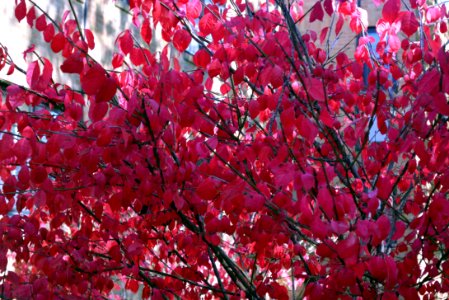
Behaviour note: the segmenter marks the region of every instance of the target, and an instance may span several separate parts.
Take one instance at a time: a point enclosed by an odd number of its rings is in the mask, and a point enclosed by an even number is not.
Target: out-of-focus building
[[[127,8],[129,0],[71,0],[80,24],[84,28],[90,28],[95,35],[96,47],[91,53],[93,57],[105,66],[109,66],[115,47],[115,39],[122,30],[135,28],[132,24],[132,17]],[[15,4],[11,1],[0,1],[0,25],[3,30],[0,36],[0,42],[7,47],[15,63],[20,67],[26,67],[22,52],[34,44],[36,48],[36,52],[45,57],[49,58],[56,64],[62,63],[62,59],[60,55],[52,53],[50,49],[43,39],[40,32],[31,29],[25,19],[18,23],[14,16]],[[333,54],[344,49],[350,56],[355,48],[357,38],[345,24],[339,37],[331,36],[330,40]],[[40,8],[58,21],[69,7],[68,1],[33,0]],[[359,0],[359,5],[367,11],[368,25],[374,27],[381,13],[381,9],[375,6],[371,0]],[[307,18],[300,26],[301,31],[313,30],[319,33],[324,26],[335,26],[335,21],[325,14],[324,22],[315,22],[310,24]],[[165,43],[156,32],[151,45],[152,50],[160,50]],[[16,72],[16,74],[7,78],[13,82],[24,82],[24,77]],[[307,12],[317,1],[304,1],[303,11]],[[55,72],[55,79],[65,79],[71,76]],[[5,78],[6,69],[0,72],[0,78]],[[26,58],[32,60],[37,59],[30,54]],[[38,17],[42,14],[39,9],[35,9]],[[30,2],[26,1],[28,8],[30,7]],[[330,29],[329,34],[335,31]]]
[[[119,3],[113,3],[112,1],[96,0],[85,0],[81,1],[77,0],[72,0],[73,7],[76,13],[81,26],[90,28],[94,33],[96,37],[96,48],[92,52],[93,57],[103,63],[108,63],[112,54],[114,46],[114,40],[120,30],[130,24],[130,20],[123,11],[118,8]],[[58,54],[54,54],[47,43],[43,40],[42,33],[30,28],[25,18],[19,23],[15,17],[14,12],[15,6],[14,1],[0,1],[0,28],[2,28],[0,35],[0,41],[8,50],[9,54],[17,66],[26,70],[26,63],[23,56],[23,52],[35,44],[35,51],[41,56],[49,58],[56,65],[62,63],[62,56]],[[36,5],[54,19],[59,22],[65,11],[69,8],[68,1],[35,0]],[[6,76],[6,68],[0,72],[0,78],[17,83],[25,83],[25,76],[16,70],[12,76]],[[54,71],[54,76],[56,80],[64,82],[69,82],[74,80],[75,76],[71,76],[60,72]],[[37,60],[37,56],[28,53],[25,57],[27,61]],[[43,13],[36,8],[36,15],[39,16]],[[26,1],[27,9],[31,7],[30,2]]]
[[[90,51],[90,55],[96,60],[106,67],[111,65],[112,56],[115,50],[115,39],[123,30],[135,28],[132,23],[132,17],[128,10],[128,0],[71,0],[73,7],[81,27],[90,29],[93,33],[95,37],[95,49]],[[15,4],[13,0],[0,1],[0,28],[2,28],[0,35],[0,43],[7,48],[9,54],[17,66],[26,70],[27,65],[23,56],[23,52],[35,44],[35,51],[41,56],[46,57],[52,61],[54,65],[60,65],[64,58],[59,54],[53,53],[48,45],[44,40],[41,33],[35,29],[31,29],[25,18],[19,23],[14,15]],[[36,7],[36,17],[42,15],[41,9],[59,23],[65,11],[70,8],[69,1],[39,0],[33,0],[39,8]],[[13,75],[7,77],[6,73],[8,68],[6,66],[0,73],[0,78],[16,83],[25,83],[25,76],[16,70]],[[77,82],[76,76],[62,73],[55,69],[53,75],[56,81],[73,83]],[[151,46],[153,51],[158,49],[160,40],[156,36]],[[37,59],[37,56],[30,53],[25,57],[28,62]],[[27,11],[31,6],[30,1],[26,1],[27,7]]]
[[[328,16],[325,12],[323,22],[317,21],[312,23],[308,22],[309,18],[307,16],[305,19],[299,26],[301,32],[314,31],[319,35],[322,29],[329,26],[328,36],[324,43],[329,39],[329,53],[331,57],[339,52],[344,51],[349,56],[353,56],[357,43],[358,36],[350,30],[347,20],[345,22],[338,36],[335,35],[335,29],[338,19]],[[363,10],[360,10],[361,14],[361,19],[365,19],[367,27],[368,34],[377,35],[375,28],[377,22],[381,16],[382,6],[376,6],[372,0],[358,0],[358,6]],[[316,1],[310,1],[304,0],[303,12],[307,12],[315,5]],[[322,45],[326,47],[328,45]]]

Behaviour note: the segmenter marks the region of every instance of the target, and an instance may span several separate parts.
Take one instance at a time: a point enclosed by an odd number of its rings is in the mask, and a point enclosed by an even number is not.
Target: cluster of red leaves
[[[449,292],[449,188],[448,133],[449,56],[440,37],[446,32],[448,12],[444,5],[428,5],[425,1],[411,0],[404,9],[398,0],[386,0],[377,28],[381,40],[373,56],[358,1],[317,1],[310,11],[303,10],[303,2],[268,1],[257,8],[245,1],[216,1],[207,5],[200,1],[130,0],[130,8],[142,42],[149,44],[153,38],[153,28],[160,24],[163,39],[170,44],[157,56],[128,29],[117,37],[117,52],[112,59],[113,71],[106,70],[88,55],[95,45],[91,30],[80,31],[76,19],[65,13],[59,23],[51,22],[41,10],[24,0],[19,0],[15,10],[16,17],[42,33],[52,50],[62,55],[63,63],[57,67],[44,57],[30,63],[26,71],[27,87],[10,85],[0,108],[0,177],[3,185],[0,200],[0,297],[21,299],[96,298],[109,295],[121,280],[125,288],[136,293],[141,285],[144,298],[161,299],[220,298],[283,299],[303,297],[310,299],[381,299],[418,299]],[[354,59],[342,52],[333,57],[321,44],[334,33],[339,34],[345,22],[360,36]],[[185,51],[193,39],[202,46],[193,56],[194,71],[182,72],[177,61],[172,68],[167,51]],[[295,23],[323,21],[326,15],[338,21],[318,32],[299,32]],[[82,92],[52,80],[53,72],[78,74]],[[381,143],[369,139],[374,127],[386,137]],[[0,69],[9,63],[4,49],[0,49]],[[8,259],[14,260],[14,269],[6,271]],[[371,69],[364,79],[363,66]]]

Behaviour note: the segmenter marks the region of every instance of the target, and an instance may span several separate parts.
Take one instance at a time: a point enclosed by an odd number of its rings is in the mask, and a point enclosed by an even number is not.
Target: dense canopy
[[[57,299],[110,298],[120,289],[142,293],[142,298],[222,299],[338,299],[428,299],[449,291],[449,134],[448,130],[449,56],[445,42],[448,13],[445,5],[421,0],[374,0],[383,7],[377,26],[378,44],[367,34],[366,13],[354,0],[323,0],[307,8],[302,1],[269,0],[258,3],[243,1],[130,0],[128,6],[135,28],[125,28],[117,38],[110,68],[97,62],[89,54],[96,44],[93,33],[79,25],[70,0],[62,19],[56,21],[31,0],[17,0],[14,15],[40,33],[62,64],[29,50],[27,70],[16,68],[4,45],[0,51],[0,67],[6,73],[23,71],[27,85],[8,84],[0,105],[0,239],[0,297],[7,299]],[[351,30],[358,38],[344,49],[331,48],[344,30]],[[76,74],[80,87],[53,80],[55,72]],[[194,43],[198,46],[187,67],[179,56]],[[150,44],[158,36],[167,43],[161,52],[150,52]],[[317,33],[308,29],[308,25],[322,22]]]

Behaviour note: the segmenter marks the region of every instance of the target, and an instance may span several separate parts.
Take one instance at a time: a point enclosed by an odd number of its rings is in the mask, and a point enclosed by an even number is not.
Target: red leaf
[[[26,161],[29,157],[31,153],[31,147],[29,141],[25,139],[21,139],[15,144],[14,149],[14,154],[17,158],[18,163],[22,163]]]
[[[129,55],[130,57],[131,62],[136,66],[138,66],[146,62],[143,54],[143,49],[135,47],[136,48],[133,48]]]
[[[333,5],[333,1],[331,0],[325,0],[323,5],[324,7],[324,9],[329,16],[331,16],[334,11]]]
[[[309,143],[313,143],[318,133],[318,129],[313,122],[309,120],[310,119],[304,116],[300,116],[298,119],[297,124],[298,131],[302,137],[303,136]]]
[[[45,58],[43,58],[44,63],[44,67],[42,73],[42,75],[39,81],[40,89],[43,90],[48,86],[51,80],[52,76],[53,66],[49,60]]]
[[[272,299],[278,299],[282,300],[289,299],[289,294],[286,287],[276,282],[274,282],[270,284],[270,287],[268,291],[269,295]]]
[[[336,24],[335,30],[335,34],[338,36],[341,31],[344,24],[344,19],[342,15],[340,14],[338,18],[338,20]]]
[[[108,111],[109,107],[108,103],[106,102],[101,102],[97,103],[91,103],[89,109],[88,117],[94,122],[96,122],[104,118],[104,117]]]
[[[439,29],[442,34],[443,32],[443,34],[447,32],[448,28],[448,26],[446,22],[442,22],[438,25],[440,25]]]
[[[252,119],[257,119],[255,118],[259,115],[260,109],[258,102],[254,100],[253,100],[248,103],[248,108],[249,114]]]
[[[26,5],[25,0],[21,0],[19,4],[16,6],[15,11],[15,15],[17,19],[19,22],[23,19],[25,18],[26,14]]]
[[[16,285],[14,292],[14,298],[23,299],[28,299],[32,298],[33,292],[33,286],[30,284],[21,284],[17,286]]]
[[[436,91],[437,91],[441,75],[439,71],[435,69],[433,69],[425,73],[421,79],[418,83],[418,89],[419,93],[427,93],[432,94]]]
[[[131,34],[129,30],[126,30],[118,39],[119,47],[122,52],[126,55],[129,54],[132,50],[134,46],[133,40]]]
[[[354,262],[356,261],[359,254],[359,250],[360,244],[358,238],[354,232],[351,232],[345,240],[339,242],[337,248],[338,253],[339,257],[340,257],[346,260],[351,259],[353,259],[353,263]]]
[[[142,39],[148,44],[151,43],[152,37],[152,28],[150,27],[150,23],[148,18],[145,18],[142,24],[140,32],[141,34]]]
[[[206,68],[210,62],[211,61],[211,57],[209,53],[204,49],[200,49],[195,53],[193,57],[193,61],[195,65],[202,68]]]
[[[8,69],[7,74],[8,75],[14,74],[13,73],[15,69],[15,67],[14,63],[11,63]]]
[[[208,64],[207,68],[209,76],[212,78],[220,74],[222,67],[220,63],[217,59],[215,59],[211,62],[213,63]]]
[[[368,263],[368,269],[372,276],[377,279],[383,281],[386,277],[385,262],[383,258],[378,256],[371,258]]]
[[[305,81],[306,86],[305,88],[309,96],[313,99],[319,101],[324,101],[325,99],[325,95],[322,82],[319,79],[315,78],[307,78]]]
[[[29,86],[33,89],[36,87],[40,74],[40,68],[38,62],[39,61],[34,61],[28,65],[28,67],[26,75],[26,79]]]
[[[176,193],[173,197],[173,201],[175,205],[175,206],[178,210],[182,210],[186,203],[183,197],[182,197],[177,194]]]
[[[29,170],[27,166],[23,166],[19,172],[18,176],[19,182],[23,184],[27,184],[29,185],[30,178],[30,174]]]
[[[36,18],[36,14],[34,6],[32,6],[29,10],[26,16],[27,20],[27,24],[28,23],[30,27],[33,27],[34,23],[34,21]]]
[[[390,179],[384,176],[380,176],[376,184],[376,186],[378,189],[378,197],[383,200],[388,200],[389,195],[390,196],[392,189],[392,185]]]
[[[44,39],[48,44],[53,38],[55,33],[55,30],[53,24],[49,23],[46,27],[43,33]]]
[[[283,71],[279,66],[275,65],[270,71],[270,82],[273,87],[273,88],[277,88],[281,86],[284,82],[283,75]]]
[[[30,177],[32,182],[36,184],[40,184],[44,182],[47,177],[47,172],[45,167],[41,166],[36,166],[31,169],[31,175]]]
[[[428,23],[432,23],[438,20],[441,16],[441,12],[439,7],[437,6],[433,6],[428,8],[426,14],[426,18]]]
[[[221,85],[220,88],[220,92],[222,95],[226,95],[231,89],[231,86],[229,84],[225,83]]]
[[[47,26],[46,19],[45,15],[42,15],[36,19],[36,23],[35,25],[37,30],[39,31],[43,31],[45,30]]]
[[[401,40],[399,38],[396,34],[390,34],[389,38],[388,39],[388,45],[391,52],[397,52],[400,48],[401,44]]]
[[[93,35],[92,31],[88,29],[84,29],[84,33],[86,37],[87,42],[89,49],[94,49],[95,45],[94,35]]]
[[[368,263],[368,269],[372,276],[379,281],[384,282],[389,289],[391,285],[394,285],[397,278],[398,272],[396,264],[394,260],[389,256],[379,257],[381,256],[377,256],[371,258]]]
[[[100,89],[96,95],[96,102],[106,102],[112,99],[116,93],[117,89],[117,85],[114,79],[110,77],[103,82],[103,83]]]
[[[351,71],[353,74],[354,78],[358,79],[362,78],[363,74],[363,66],[362,64],[357,62],[353,62],[351,65]]]
[[[212,33],[215,29],[217,20],[216,19],[211,13],[208,13],[204,15],[199,22],[199,26],[200,32],[202,36],[206,36]]]
[[[333,232],[338,235],[342,235],[348,232],[350,228],[348,223],[345,221],[336,221],[332,220],[330,225]],[[349,237],[348,238],[349,240]]]
[[[410,0],[410,4],[412,9],[416,9],[418,4],[417,2],[419,1],[420,2],[420,6],[421,6],[423,1],[421,0]]]
[[[97,146],[101,147],[105,147],[109,145],[112,140],[113,134],[112,130],[107,126],[106,126],[102,128],[98,134],[96,142]]]
[[[0,196],[0,215],[2,215],[2,216],[6,214],[10,211],[10,209],[7,202],[6,201],[4,196]],[[0,268],[5,269],[6,269],[8,259],[6,257],[6,253],[3,257],[3,252],[4,251],[0,252]]]
[[[122,254],[119,246],[117,245],[115,245],[111,247],[108,252],[110,256],[111,256],[114,261],[119,262],[120,262],[122,258]]]
[[[122,66],[124,60],[124,56],[123,55],[119,53],[115,53],[113,56],[112,61],[112,65],[114,69]]]
[[[86,74],[80,77],[81,85],[81,86],[86,93],[86,94],[90,95],[94,95],[98,93],[106,80],[106,74],[103,68],[100,66],[96,64],[87,71]]]
[[[59,32],[53,38],[51,42],[51,48],[53,52],[57,53],[64,49],[64,48],[66,41],[65,37],[64,37],[63,33]]]
[[[10,200],[17,196],[15,193],[16,193],[17,187],[17,182],[14,176],[10,176],[9,178],[4,181],[3,186],[3,194]],[[17,207],[18,209],[20,208],[18,207]]]
[[[300,176],[302,184],[306,191],[310,191],[315,185],[315,179],[313,175],[313,174],[308,173],[304,173]],[[316,134],[315,135],[316,137]]]
[[[138,281],[133,279],[129,279],[126,284],[125,288],[133,293],[137,293],[137,292],[139,288],[139,283]]]
[[[326,27],[322,29],[320,33],[320,42],[322,45],[327,36],[328,30],[329,32],[329,27]]]
[[[251,195],[247,195],[245,198],[244,202],[244,206],[248,211],[249,212],[253,212],[260,211],[264,206],[265,202],[264,197],[258,194],[253,194]]]
[[[435,106],[437,110],[438,113],[444,115],[449,116],[449,105],[447,102],[446,96],[442,93],[441,92],[434,96],[434,98]]]
[[[26,55],[35,51],[35,46],[33,43],[28,49],[23,52],[23,58],[26,62]]]
[[[445,51],[444,47],[441,47],[438,53],[438,60],[441,69],[444,74],[449,74],[449,52]]]
[[[303,5],[298,3],[297,1],[296,1],[292,3],[290,7],[290,13],[292,18],[295,23],[300,21],[304,14]]]
[[[381,215],[376,221],[377,229],[375,232],[379,239],[379,240],[383,240],[387,237],[389,233],[391,228],[391,224],[389,218],[385,215]]]
[[[368,27],[368,14],[366,10],[361,8],[357,8],[355,12],[351,15],[350,27],[352,31],[358,34],[364,30]]]
[[[414,34],[418,30],[419,26],[419,24],[413,12],[409,11],[405,11],[400,13],[401,26],[401,30],[409,37]]]
[[[112,195],[109,200],[108,203],[109,204],[112,211],[114,212],[119,211],[122,205],[122,200],[123,198],[122,193],[116,193]]]
[[[84,67],[82,59],[77,55],[73,54],[66,59],[60,67],[61,71],[65,73],[73,73],[80,74],[83,70]]]
[[[317,198],[318,203],[323,210],[327,217],[332,217],[334,214],[333,210],[334,206],[333,199],[328,189],[326,188],[321,188],[319,191]]]
[[[202,6],[201,1],[197,0],[192,0],[187,2],[187,7],[186,11],[187,17],[188,18],[191,20],[195,20],[195,19],[199,18],[200,15],[202,11]]]
[[[176,49],[181,52],[185,51],[188,47],[192,39],[191,35],[185,30],[184,29],[180,29],[175,32],[173,38],[173,43]]]
[[[449,94],[449,76],[448,74],[444,74],[443,77],[442,87],[442,91],[448,94]]]
[[[311,23],[315,21],[316,20],[323,21],[324,16],[324,12],[322,7],[321,2],[316,2],[311,11],[310,16],[309,22]]]
[[[161,6],[159,0],[155,0],[154,2],[153,13],[153,24],[155,25],[159,22],[161,13]]]
[[[207,200],[211,200],[215,198],[217,194],[217,190],[216,190],[214,182],[210,179],[206,179],[200,183],[196,189],[196,194],[202,199]]]
[[[383,19],[387,22],[392,23],[395,21],[399,14],[400,8],[401,5],[400,0],[387,0],[382,10],[382,15]]]

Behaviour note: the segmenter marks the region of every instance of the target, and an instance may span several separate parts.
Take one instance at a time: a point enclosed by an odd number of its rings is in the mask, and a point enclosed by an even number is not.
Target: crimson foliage
[[[196,0],[129,0],[137,30],[127,29],[116,38],[117,51],[111,62],[114,70],[107,70],[88,54],[96,46],[91,30],[81,28],[69,10],[57,24],[30,0],[18,0],[14,14],[19,21],[25,19],[64,61],[58,66],[42,56],[29,64],[25,72],[27,86],[8,85],[0,110],[0,176],[3,183],[0,199],[0,292],[2,298],[33,299],[109,297],[120,281],[122,287],[154,299],[240,298],[351,299],[418,299],[449,292],[449,161],[448,102],[449,86],[449,55],[442,41],[448,16],[447,7],[416,0],[373,1],[384,7],[376,28],[380,38],[375,50],[366,32],[365,11],[356,6],[357,1],[318,1],[305,11],[302,1],[264,0],[259,7],[245,1],[215,1],[209,4]],[[329,46],[346,23],[359,37],[353,58],[342,51],[333,56]],[[178,61],[169,61],[169,51],[185,51],[193,40],[201,46],[193,56],[194,70],[183,72]],[[51,79],[55,71],[79,75],[81,91]],[[159,55],[148,50],[156,25],[161,25],[162,37],[168,44]],[[324,22],[322,32],[299,31],[298,23]],[[18,73],[4,48],[0,50],[0,67]],[[376,129],[386,137],[381,141],[373,140],[370,132]],[[8,259],[14,263],[14,268],[6,271]]]

